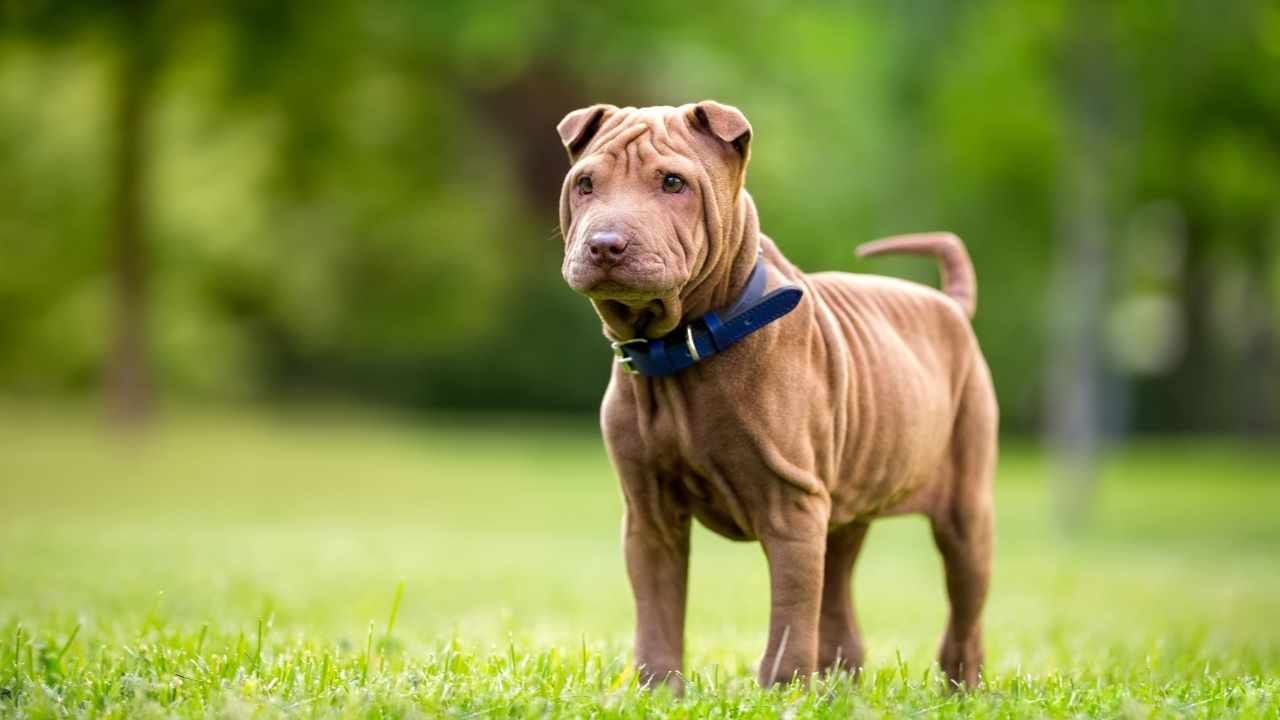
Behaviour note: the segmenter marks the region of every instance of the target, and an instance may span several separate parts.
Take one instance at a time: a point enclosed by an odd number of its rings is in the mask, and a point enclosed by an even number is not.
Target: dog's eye
[[[593,184],[591,178],[585,175],[578,178],[576,185],[581,194],[591,194],[593,191]]]
[[[685,186],[685,181],[680,176],[673,174],[668,174],[663,177],[662,186],[663,191],[667,193],[679,193]]]

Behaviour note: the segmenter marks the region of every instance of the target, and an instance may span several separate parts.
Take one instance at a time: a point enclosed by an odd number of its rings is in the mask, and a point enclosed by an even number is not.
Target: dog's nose
[[[586,247],[591,259],[598,264],[606,264],[610,265],[617,264],[623,257],[630,240],[618,231],[595,231],[587,238]]]

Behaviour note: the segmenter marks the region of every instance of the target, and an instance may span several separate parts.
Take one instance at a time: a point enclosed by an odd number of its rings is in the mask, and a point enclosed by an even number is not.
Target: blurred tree
[[[1143,49],[1129,58],[1128,70],[1140,78],[1142,132],[1134,141],[1140,181],[1138,196],[1171,199],[1181,214],[1186,237],[1178,296],[1185,333],[1183,357],[1160,383],[1147,383],[1140,401],[1145,427],[1218,432],[1248,429],[1275,432],[1280,393],[1276,378],[1276,267],[1280,260],[1280,170],[1280,85],[1265,79],[1280,75],[1280,10],[1272,3],[1236,2],[1210,6],[1187,2],[1156,9],[1141,3],[1126,4],[1126,20],[1133,40]]]
[[[1110,247],[1112,197],[1124,195],[1119,173],[1111,166],[1116,121],[1113,83],[1117,81],[1113,60],[1113,25],[1105,4],[1080,2],[1062,35],[1064,118],[1071,149],[1060,158],[1057,197],[1057,251],[1050,295],[1048,374],[1045,412],[1050,444],[1056,452],[1056,494],[1060,520],[1069,528],[1082,524],[1096,483],[1103,426],[1102,419],[1103,336]]]
[[[146,329],[148,310],[147,304],[148,245],[146,229],[147,194],[146,179],[149,146],[147,134],[152,106],[152,84],[162,52],[157,37],[152,1],[148,0],[124,0],[120,4],[123,37],[117,42],[120,56],[115,92],[115,145],[112,238],[112,253],[115,303],[114,332],[107,376],[112,415],[120,424],[140,423],[147,414],[153,384],[149,367]]]
[[[148,188],[146,182],[149,154],[148,132],[153,103],[153,79],[166,51],[158,5],[150,0],[125,0],[115,3],[85,1],[53,3],[15,3],[5,6],[7,28],[20,27],[27,35],[54,43],[72,43],[107,37],[114,57],[111,109],[113,124],[109,246],[112,280],[112,337],[104,375],[112,418],[125,427],[144,421],[150,404],[153,382],[149,365],[147,332],[149,244],[147,234]]]

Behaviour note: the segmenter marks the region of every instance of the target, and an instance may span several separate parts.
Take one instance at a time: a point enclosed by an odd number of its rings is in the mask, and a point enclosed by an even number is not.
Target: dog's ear
[[[708,100],[697,103],[690,112],[690,121],[695,128],[709,133],[716,138],[732,146],[741,156],[744,167],[749,156],[749,147],[752,133],[752,129],[744,114],[737,108]]]
[[[585,148],[596,134],[608,115],[617,110],[616,106],[605,104],[598,104],[573,111],[564,117],[556,127],[571,162],[575,162]]]

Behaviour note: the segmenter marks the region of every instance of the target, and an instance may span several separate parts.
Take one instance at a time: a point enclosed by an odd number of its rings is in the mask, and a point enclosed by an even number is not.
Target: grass
[[[998,556],[987,618],[988,672],[984,690],[951,694],[931,663],[946,612],[939,564],[922,520],[886,520],[872,528],[854,587],[869,652],[866,672],[765,692],[754,686],[751,666],[762,649],[767,613],[767,578],[760,550],[701,532],[695,536],[685,699],[639,690],[628,659],[632,612],[619,547],[620,497],[592,423],[541,418],[413,420],[342,411],[180,413],[137,440],[112,437],[86,412],[0,404],[0,716],[604,716],[609,717],[1086,716],[1167,717],[1280,717],[1280,523],[1280,451],[1223,442],[1143,443],[1109,456],[1092,520],[1082,533],[1067,539],[1051,522],[1046,466],[1034,448],[1014,443],[1004,450],[998,483]]]

